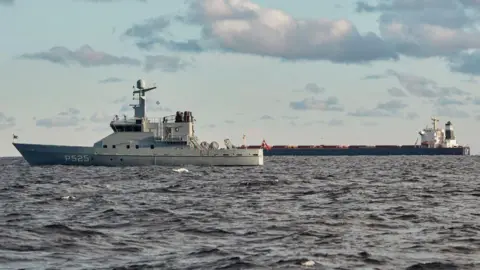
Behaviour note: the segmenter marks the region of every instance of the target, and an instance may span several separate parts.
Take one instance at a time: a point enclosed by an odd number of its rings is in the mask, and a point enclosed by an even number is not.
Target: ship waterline
[[[263,151],[260,149],[252,149],[246,153],[245,151],[232,151],[221,149],[214,151],[204,151],[192,149],[178,149],[174,151],[153,151],[150,149],[137,149],[136,153],[126,153],[110,151],[101,151],[104,149],[96,149],[92,147],[68,146],[35,144],[13,143],[16,148],[31,166],[62,165],[93,166],[137,166],[166,165],[177,166],[186,165],[209,166],[256,166],[263,165]]]
[[[259,145],[243,145],[242,147],[248,149],[264,149],[264,156],[381,156],[400,155],[404,156],[417,155],[425,156],[430,155],[469,156],[471,152],[470,146],[458,144],[456,134],[451,121],[446,121],[444,130],[436,125],[439,119],[432,117],[433,127],[426,127],[418,132],[420,143],[417,145],[418,139],[413,145],[318,145],[268,145],[265,140]]]

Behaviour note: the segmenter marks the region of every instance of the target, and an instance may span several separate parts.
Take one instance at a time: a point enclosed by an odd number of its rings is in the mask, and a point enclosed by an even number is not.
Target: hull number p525
[[[81,163],[90,162],[90,158],[89,155],[65,155],[64,157],[66,162],[79,162]]]

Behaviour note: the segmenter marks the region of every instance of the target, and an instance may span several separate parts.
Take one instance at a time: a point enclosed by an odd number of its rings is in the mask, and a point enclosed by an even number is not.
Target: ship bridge
[[[125,115],[122,120],[116,114],[114,118],[110,123],[110,128],[115,132],[142,132],[142,125],[143,119],[131,118],[127,118]]]
[[[133,95],[139,95],[133,99],[138,99],[138,104],[131,104],[134,110],[134,115],[132,118],[128,118],[124,115],[122,119],[116,115],[110,123],[111,129],[116,133],[128,132],[149,133],[153,133],[155,141],[167,144],[182,145],[186,145],[194,135],[194,119],[191,111],[177,111],[175,115],[171,115],[160,118],[148,118],[146,115],[146,97],[145,93],[156,88],[156,87],[145,88],[145,83],[141,80],[137,80],[137,90],[133,90]]]

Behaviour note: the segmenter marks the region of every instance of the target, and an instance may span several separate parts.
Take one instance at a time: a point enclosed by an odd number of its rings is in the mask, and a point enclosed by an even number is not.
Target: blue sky
[[[291,0],[194,0],[187,1],[144,0],[0,0],[1,35],[0,50],[0,80],[3,84],[0,101],[0,156],[19,155],[11,145],[12,133],[18,134],[20,142],[89,145],[110,133],[108,124],[115,114],[134,114],[127,106],[131,101],[132,86],[139,77],[159,88],[149,95],[149,117],[158,117],[185,110],[192,111],[197,120],[196,132],[201,139],[222,141],[226,136],[239,145],[245,133],[249,144],[260,144],[263,137],[271,144],[413,144],[420,129],[430,124],[430,116],[438,117],[442,126],[448,119],[454,123],[459,143],[472,145],[474,154],[479,152],[480,146],[476,141],[479,133],[480,105],[477,80],[480,73],[480,34],[478,30],[480,3],[475,0],[425,0],[331,1],[303,0],[301,5]]]

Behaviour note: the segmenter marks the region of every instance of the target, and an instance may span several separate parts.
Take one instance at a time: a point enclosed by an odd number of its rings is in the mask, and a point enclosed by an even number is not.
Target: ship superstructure
[[[421,144],[423,147],[434,148],[453,148],[458,147],[455,136],[453,128],[453,124],[449,121],[445,124],[445,129],[441,129],[437,127],[437,122],[440,121],[436,118],[432,117],[431,119],[433,124],[432,127],[428,127],[428,126],[419,132],[421,140]]]
[[[121,118],[116,115],[110,124],[113,133],[98,141],[91,147],[32,144],[28,144],[13,142],[14,145],[30,165],[85,165],[118,166],[165,165],[188,165],[235,166],[254,166],[263,165],[263,149],[244,149],[234,147],[228,138],[224,140],[225,148],[220,148],[217,142],[208,143],[204,141],[200,143],[198,138],[195,134],[195,120],[191,111],[177,111],[175,115],[171,115],[160,118],[147,118],[146,93],[157,88],[155,86],[146,88],[144,80],[138,80],[133,92],[134,98],[138,100],[138,104],[132,104],[134,116],[130,118],[125,116]]]

